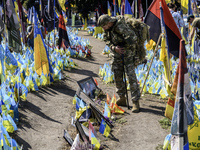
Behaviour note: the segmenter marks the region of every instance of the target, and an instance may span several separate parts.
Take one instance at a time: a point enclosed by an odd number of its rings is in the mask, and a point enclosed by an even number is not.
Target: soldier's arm
[[[107,37],[105,32],[103,36],[104,36],[104,42],[105,42],[108,47],[109,45],[110,50],[113,52],[115,52],[114,47],[114,45]]]

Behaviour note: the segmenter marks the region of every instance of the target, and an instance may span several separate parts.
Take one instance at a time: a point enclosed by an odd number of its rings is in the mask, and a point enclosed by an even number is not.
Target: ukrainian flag
[[[99,150],[100,146],[100,144],[93,133],[92,131],[91,134],[91,144],[95,146],[94,147],[93,149],[95,150]]]
[[[38,20],[37,15],[34,8],[33,7],[34,17],[34,25],[35,23],[34,28],[34,55],[35,65],[35,69],[37,73],[37,74],[41,76],[43,71],[44,75],[48,75],[49,73],[49,64],[48,60],[46,46],[45,48],[43,37],[41,31],[38,27],[38,23],[37,22]]]
[[[6,129],[7,132],[12,133],[13,133],[13,131],[17,130],[17,126],[16,125],[8,113],[6,117],[5,113],[3,113],[3,125]],[[9,120],[8,118],[9,115]]]
[[[27,87],[20,83],[18,83],[19,85],[19,87],[21,91],[22,95],[19,96],[24,100],[26,100],[28,92],[28,91]]]
[[[111,115],[110,108],[109,108],[107,103],[105,102],[104,115],[105,116],[109,118],[111,117]]]
[[[107,137],[108,137],[111,130],[111,129],[102,118],[101,126],[100,124],[99,132]]]
[[[109,16],[112,16],[112,13],[110,9],[110,4],[108,0],[107,2],[107,12]]]
[[[125,11],[124,15],[130,17],[130,19],[133,15],[133,12],[132,14],[130,3],[129,4],[128,0],[125,0]]]

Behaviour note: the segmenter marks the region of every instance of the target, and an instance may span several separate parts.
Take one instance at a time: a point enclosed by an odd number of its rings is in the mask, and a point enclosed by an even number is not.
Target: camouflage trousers
[[[137,79],[135,72],[135,67],[133,61],[133,57],[128,57],[124,58],[124,67],[121,58],[114,58],[113,62],[112,63],[112,70],[114,73],[115,82],[117,90],[117,93],[119,97],[124,96],[126,93],[125,84],[123,80],[123,71],[125,68],[126,75],[127,75],[130,86],[131,95],[131,99],[132,101],[136,101],[139,100],[140,96],[140,89],[138,84]]]

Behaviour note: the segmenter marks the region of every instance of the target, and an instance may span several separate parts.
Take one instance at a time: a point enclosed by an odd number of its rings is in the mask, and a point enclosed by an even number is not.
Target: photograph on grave
[[[80,87],[86,95],[92,99],[95,99],[95,92],[98,88],[92,77],[87,77],[89,78],[86,78],[77,82]]]

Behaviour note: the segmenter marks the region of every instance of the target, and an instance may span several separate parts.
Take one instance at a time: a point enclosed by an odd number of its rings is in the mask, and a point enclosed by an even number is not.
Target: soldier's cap
[[[110,15],[104,14],[106,15],[101,15],[98,20],[98,25],[102,27],[109,23],[110,22],[114,22],[117,20],[115,18],[108,16]]]
[[[190,18],[194,18],[194,15],[189,15],[187,18],[187,22],[189,22]]]

